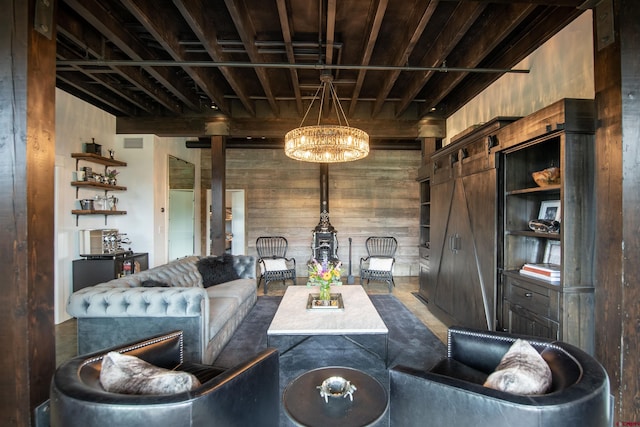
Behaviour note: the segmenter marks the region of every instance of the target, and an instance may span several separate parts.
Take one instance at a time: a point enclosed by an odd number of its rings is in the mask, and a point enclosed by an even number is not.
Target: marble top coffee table
[[[342,297],[344,308],[319,308],[307,309],[308,294],[318,292],[317,288],[304,286],[288,286],[267,332],[267,346],[275,345],[283,355],[310,337],[320,335],[335,335],[344,337],[365,350],[377,355],[387,363],[388,355],[388,329],[362,286],[357,285],[331,286],[331,293],[341,293]],[[384,340],[383,348],[379,353],[358,343],[354,338],[361,335],[378,335]],[[277,338],[299,336],[303,338],[292,345],[290,341]],[[287,344],[277,345],[284,342]]]

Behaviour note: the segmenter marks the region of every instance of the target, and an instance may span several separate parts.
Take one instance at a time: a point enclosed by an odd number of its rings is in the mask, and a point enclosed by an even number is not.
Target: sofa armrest
[[[72,294],[69,299],[67,306],[67,311],[71,316],[79,318],[86,317],[194,317],[208,314],[208,297],[205,289],[198,287],[165,287],[154,288],[138,287],[128,288],[95,286],[82,289]]]

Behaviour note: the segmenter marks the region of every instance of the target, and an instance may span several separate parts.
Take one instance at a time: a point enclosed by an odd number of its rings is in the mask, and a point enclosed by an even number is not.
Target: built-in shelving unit
[[[594,350],[593,323],[594,288],[593,283],[593,244],[594,234],[593,157],[594,153],[593,120],[593,102],[586,100],[565,100],[552,105],[506,128],[501,141],[507,146],[500,154],[499,163],[500,273],[502,304],[500,328],[513,333],[530,335],[566,341],[590,352]],[[559,206],[560,232],[537,232],[529,229],[529,221],[540,218],[541,206],[545,201]],[[519,273],[525,264],[538,264],[553,263],[560,272],[560,279],[540,279]],[[532,173],[556,166],[560,171],[560,184],[540,186],[533,180]]]
[[[419,177],[420,199],[420,205],[419,244],[418,248],[419,254],[419,278],[420,286],[426,287],[427,280],[430,269],[430,250],[431,214],[430,180],[428,175]],[[426,294],[426,288],[422,292]]]

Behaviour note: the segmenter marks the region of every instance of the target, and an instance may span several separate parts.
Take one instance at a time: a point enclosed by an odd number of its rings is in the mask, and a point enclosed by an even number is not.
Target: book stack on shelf
[[[520,274],[524,275],[549,282],[555,284],[559,284],[561,280],[560,265],[556,264],[546,263],[535,264],[531,263],[526,263],[520,270]]]

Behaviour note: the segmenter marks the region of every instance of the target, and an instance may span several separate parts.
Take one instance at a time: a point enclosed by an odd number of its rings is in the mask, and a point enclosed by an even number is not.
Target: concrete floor
[[[447,327],[432,314],[426,305],[413,294],[419,290],[418,277],[395,277],[395,285],[392,293],[418,318],[439,338],[446,344]],[[74,318],[56,325],[55,329],[56,337],[56,365],[75,356],[77,347],[76,332],[76,322]],[[365,283],[364,287],[369,294],[388,294],[387,284],[383,282],[372,282],[368,284]],[[269,284],[267,295],[282,295],[286,287],[280,282],[273,282]],[[306,285],[306,278],[299,278],[296,284],[302,286]],[[262,283],[258,291],[258,295],[264,295]],[[359,284],[359,278],[355,277],[355,284]],[[345,277],[342,283],[346,283]]]

